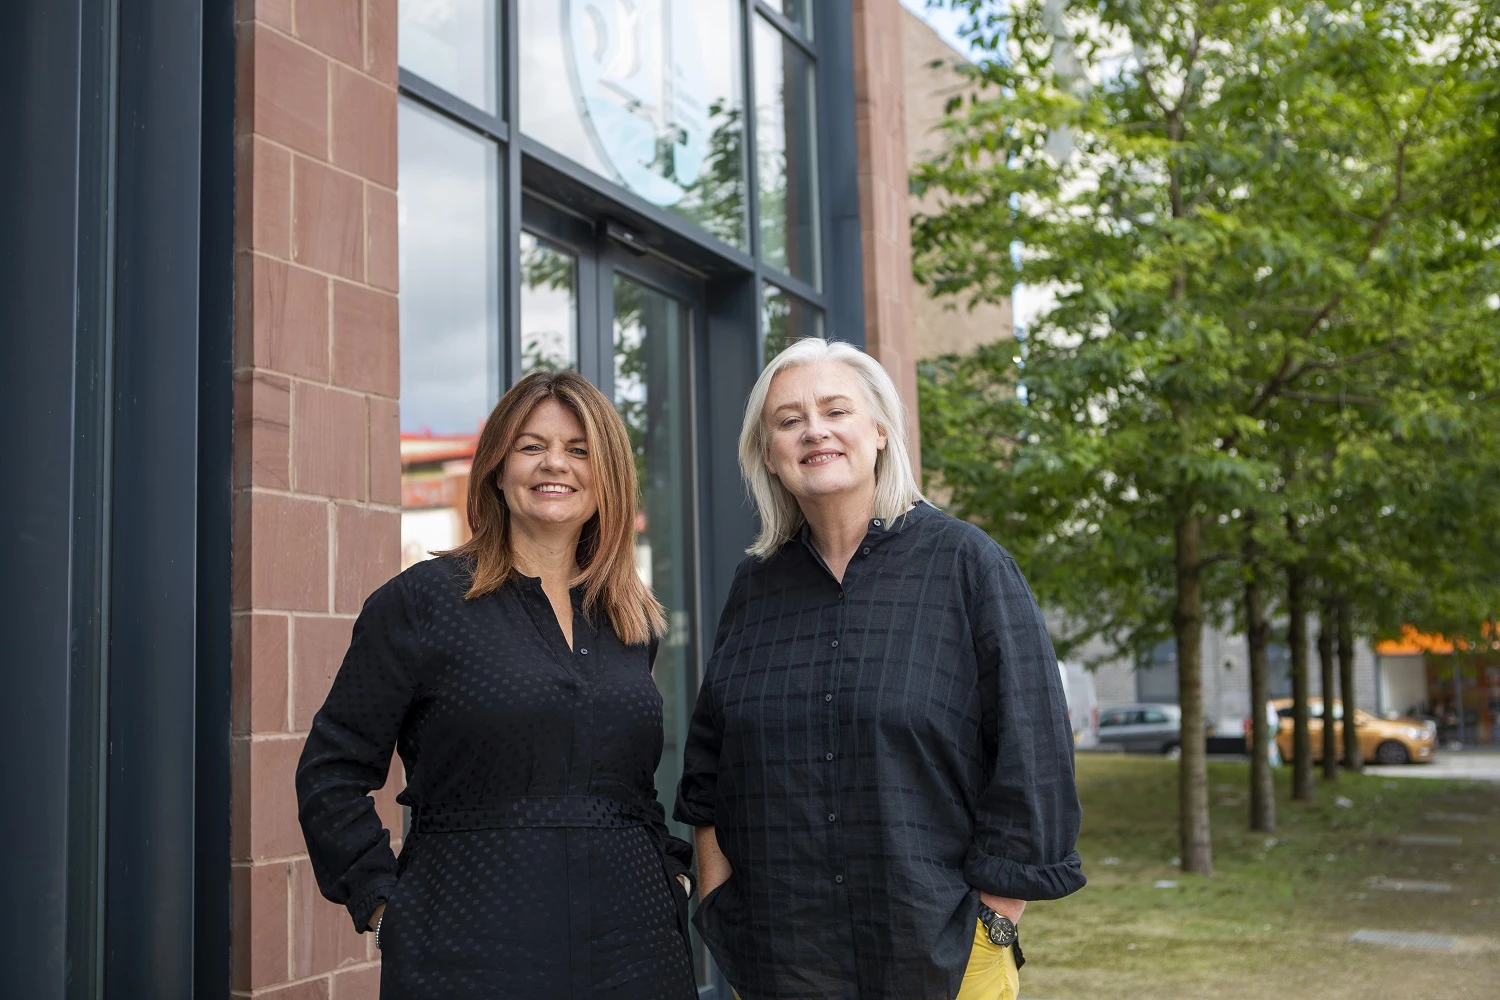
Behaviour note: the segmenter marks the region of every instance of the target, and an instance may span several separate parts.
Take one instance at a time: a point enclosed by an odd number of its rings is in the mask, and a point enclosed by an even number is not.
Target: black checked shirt
[[[675,816],[691,826],[713,826],[734,874],[703,901],[694,919],[725,976],[745,1000],[950,1000],[957,994],[974,940],[980,891],[1027,900],[1059,898],[1085,884],[1075,843],[1081,817],[1074,781],[1071,732],[1055,655],[1036,601],[1013,559],[978,528],[921,503],[891,525],[874,520],[839,584],[812,547],[806,531],[764,561],[751,557],[740,565],[724,609],[690,729]]]

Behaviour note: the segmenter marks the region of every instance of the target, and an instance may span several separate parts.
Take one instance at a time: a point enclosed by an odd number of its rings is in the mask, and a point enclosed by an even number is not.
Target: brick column
[[[914,463],[920,463],[916,380],[911,307],[914,285],[912,276],[905,115],[905,87],[902,42],[902,8],[898,0],[853,0],[853,32],[866,335],[867,349],[888,369],[911,417],[909,445]]]
[[[345,911],[321,899],[314,882],[296,816],[293,773],[311,720],[327,691],[364,597],[398,570],[400,501],[396,185],[396,0],[239,0],[233,691],[233,996],[295,1000],[376,1000],[379,964],[370,935],[355,934]],[[399,833],[399,768],[377,799],[388,826]]]

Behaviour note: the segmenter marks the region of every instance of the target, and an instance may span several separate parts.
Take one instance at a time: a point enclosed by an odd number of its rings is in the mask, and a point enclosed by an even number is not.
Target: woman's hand
[[[367,928],[371,931],[375,931],[386,907],[386,903],[382,902],[377,907],[372,914]]]
[[[995,896],[987,893],[980,892],[981,901],[992,910],[1018,924],[1026,905],[1026,901],[1012,898]]]

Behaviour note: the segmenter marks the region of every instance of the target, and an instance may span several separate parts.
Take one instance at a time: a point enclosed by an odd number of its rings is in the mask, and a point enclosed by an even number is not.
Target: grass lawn
[[[1500,786],[1461,781],[1342,774],[1336,789],[1320,783],[1316,804],[1290,802],[1290,768],[1277,769],[1278,831],[1270,835],[1248,830],[1248,763],[1209,763],[1215,875],[1204,878],[1177,870],[1177,763],[1143,756],[1079,754],[1078,774],[1085,819],[1079,847],[1090,885],[1067,899],[1031,904],[1021,926],[1028,963],[1022,974],[1022,996],[1050,1000],[1202,1000],[1258,998],[1336,1000],[1500,998]],[[1350,934],[1360,929],[1454,935],[1459,941],[1450,953],[1348,943]],[[1450,883],[1453,891],[1443,894],[1389,891],[1370,887],[1376,877]],[[1397,838],[1411,834],[1459,836],[1459,846],[1405,846]],[[1156,888],[1158,880],[1176,881],[1177,888]],[[1336,805],[1336,795],[1353,801],[1347,808]]]

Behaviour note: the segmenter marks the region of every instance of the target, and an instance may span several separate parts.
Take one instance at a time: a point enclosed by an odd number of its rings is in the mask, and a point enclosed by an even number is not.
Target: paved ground
[[[1440,750],[1431,764],[1392,766],[1366,766],[1367,773],[1384,777],[1459,778],[1500,783],[1500,751],[1485,749],[1467,749],[1462,751]]]

